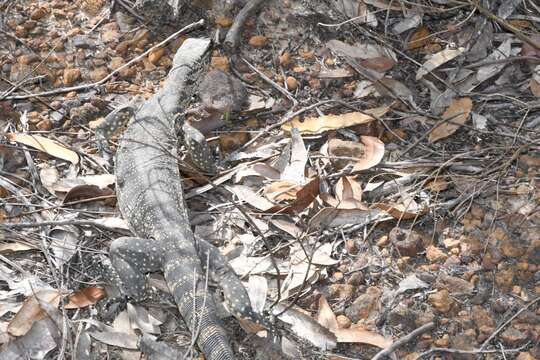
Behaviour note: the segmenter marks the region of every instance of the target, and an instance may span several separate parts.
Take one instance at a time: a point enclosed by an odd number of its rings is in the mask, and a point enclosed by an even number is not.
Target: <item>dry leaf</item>
[[[383,211],[378,209],[362,210],[346,210],[331,208],[323,208],[312,217],[309,222],[309,227],[314,229],[323,228],[330,228],[353,224],[357,225],[360,224],[368,225],[370,223],[377,221],[383,221],[391,218]]]
[[[320,117],[313,117],[307,118],[302,121],[298,118],[295,119],[283,125],[282,129],[289,132],[294,128],[297,128],[301,134],[319,134],[328,131],[368,123],[372,121],[376,118],[381,117],[388,112],[389,107],[381,107],[363,111],[362,113],[358,112],[354,112],[337,115],[324,115]]]
[[[321,295],[319,299],[319,307],[317,315],[317,322],[326,328],[332,331],[338,328],[338,323],[336,317],[329,304],[325,296]]]
[[[396,96],[407,101],[413,101],[413,94],[406,85],[399,81],[388,77],[384,77],[373,84],[374,87],[380,95],[385,96],[394,97]]]
[[[323,244],[317,244],[315,250],[311,253],[306,254],[305,249],[299,246],[295,246],[291,247],[290,252],[290,262],[293,264],[299,264],[303,263],[307,266],[309,262],[313,265],[330,266],[336,265],[340,261],[333,258],[332,257],[333,248],[331,243],[327,243]],[[311,259],[307,258],[309,254]]]
[[[338,68],[334,69],[322,69],[317,75],[318,78],[323,79],[338,79],[350,77],[354,76],[354,73],[353,73],[347,69],[341,68]]]
[[[284,209],[283,208],[283,212],[288,213],[297,213],[302,211],[306,208],[316,199],[319,194],[320,190],[320,179],[317,177],[313,179],[299,190],[297,191],[296,196],[296,200]],[[278,211],[280,209],[274,209],[274,211]]]
[[[330,197],[327,200],[328,203],[333,206],[337,209],[353,209],[368,210],[367,206],[362,202],[362,189],[360,184],[352,177],[347,176],[339,179],[336,184],[335,191],[336,197],[335,199]]]
[[[377,45],[369,44],[360,44],[350,45],[338,40],[332,39],[326,43],[327,47],[333,52],[338,55],[342,55],[349,56],[356,59],[366,59],[375,58],[383,56],[391,57],[389,58],[396,60],[396,56],[394,52],[386,48]]]
[[[376,206],[390,214],[393,218],[407,220],[416,218],[426,213],[427,211],[427,207],[419,204],[409,195],[405,195],[401,197],[400,202],[395,202],[388,204],[381,203],[377,203]]]
[[[256,193],[248,187],[243,185],[237,185],[233,186],[227,186],[227,189],[238,197],[238,199],[251,205],[259,210],[264,212],[268,211],[274,207],[274,204]]]
[[[456,132],[467,120],[472,109],[473,104],[471,99],[467,97],[461,98],[454,99],[450,106],[445,111],[442,116],[443,121],[440,125],[436,126],[430,134],[428,138],[431,143],[447,137]]]
[[[305,169],[308,159],[308,152],[305,147],[303,140],[297,129],[293,128],[291,131],[290,156],[287,163],[283,169],[280,178],[283,180],[288,180],[300,185],[305,184]]]
[[[362,343],[371,345],[376,346],[380,348],[386,348],[392,344],[392,340],[386,338],[381,335],[371,331],[366,330],[362,327],[358,325],[353,325],[352,327],[344,329],[337,329],[333,331],[336,336],[338,343]]]
[[[359,171],[368,169],[379,164],[384,155],[384,143],[377,138],[370,136],[361,136],[362,144],[356,142],[337,139],[331,139],[327,144],[327,152],[332,162],[337,169],[342,169],[352,162],[354,162],[353,170]]]
[[[320,278],[320,269],[312,265],[310,266],[307,262],[291,265],[289,269],[281,274],[282,275],[288,273],[287,277],[283,280],[281,292],[282,296],[281,299],[285,300],[290,297],[301,291],[305,293],[310,291],[310,285],[317,283]]]
[[[279,219],[271,219],[270,222],[279,229],[287,233],[293,237],[294,238],[299,238],[303,233],[303,231],[300,227],[293,223],[285,220]]]
[[[139,337],[136,335],[127,334],[119,332],[114,332],[110,331],[100,332],[94,331],[96,332],[88,332],[90,336],[99,341],[106,344],[110,345],[134,350],[138,348]]]
[[[407,45],[407,50],[412,50],[424,47],[426,45],[430,42],[430,38],[429,37],[430,33],[428,27],[426,26],[421,26],[412,34]]]
[[[300,188],[297,183],[289,181],[277,181],[265,186],[263,189],[263,192],[267,198],[271,201],[275,202],[290,201],[296,199],[296,193]]]
[[[69,302],[65,305],[64,309],[73,309],[84,308],[88,306],[96,304],[99,300],[103,299],[106,295],[104,289],[100,288],[92,288],[84,288],[77,291],[69,296]]]
[[[365,59],[359,62],[360,66],[376,71],[380,73],[383,73],[392,69],[396,64],[394,60],[386,56],[376,57],[377,58]]]
[[[19,133],[10,133],[6,135],[10,141],[17,142],[34,148],[41,151],[45,152],[50,155],[61,159],[69,161],[74,164],[77,164],[79,161],[79,156],[73,151],[68,149],[61,144],[56,141],[48,139],[38,135],[31,135]]]
[[[401,34],[411,29],[416,27],[421,24],[422,18],[422,14],[414,10],[410,11],[405,11],[403,19],[398,22],[392,26],[392,29],[395,34]]]
[[[385,150],[384,143],[375,137],[369,136],[361,136],[361,140],[365,147],[364,151],[365,151],[363,158],[356,162],[353,168],[354,171],[365,170],[375,166],[380,163],[384,155]]]
[[[540,83],[536,81],[533,79],[531,79],[530,84],[529,86],[532,93],[535,97],[539,97],[540,99]]]
[[[379,25],[377,19],[373,13],[369,11],[369,10],[366,4],[362,1],[360,1],[358,5],[358,12],[357,12],[359,19],[358,19],[360,23],[364,23],[371,27],[375,28]]]
[[[20,251],[25,251],[39,249],[39,247],[38,246],[34,246],[17,242],[10,242],[8,243],[4,243],[0,244],[0,254],[3,253],[15,252]]]
[[[427,74],[443,64],[450,61],[464,52],[465,48],[461,47],[457,49],[446,49],[439,52],[430,56],[428,60],[420,67],[416,75],[416,80],[420,80],[423,76]]]
[[[404,9],[405,8],[394,0],[363,0],[364,3],[368,4],[380,9],[384,10],[403,11]]]
[[[102,189],[95,185],[77,185],[67,192],[63,200],[64,204],[74,201],[79,200],[84,200],[110,196],[111,198],[114,194],[114,192],[111,188],[106,187]],[[100,200],[105,200],[104,198]]]
[[[350,328],[339,328],[336,318],[325,297],[321,296],[319,299],[319,309],[317,315],[317,321],[323,326],[333,332],[336,336],[338,343],[362,343],[384,348],[388,347],[392,344],[392,340],[386,338],[381,335],[371,331],[366,330],[360,326],[354,325]]]
[[[294,308],[288,309],[285,313],[279,314],[285,310],[285,306],[281,304],[277,304],[272,310],[272,314],[276,315],[280,314],[278,318],[282,321],[291,325],[291,330],[300,337],[307,340],[319,348],[328,350],[336,347],[336,339],[333,333],[323,327],[313,319],[307,315]]]
[[[58,306],[60,299],[60,292],[56,290],[40,290],[35,294],[26,299],[23,305],[8,325],[8,331],[11,336],[23,336],[30,330],[35,322],[47,316],[45,311],[41,307],[40,303],[47,303],[54,307]]]

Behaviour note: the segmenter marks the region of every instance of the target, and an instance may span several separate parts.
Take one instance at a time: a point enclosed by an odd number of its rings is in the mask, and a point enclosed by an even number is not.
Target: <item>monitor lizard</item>
[[[109,255],[123,293],[138,301],[145,297],[145,273],[163,271],[166,282],[172,294],[180,313],[205,356],[209,360],[222,360],[235,358],[226,334],[217,315],[213,299],[207,292],[204,269],[208,266],[209,274],[223,289],[225,299],[235,316],[259,322],[260,318],[252,309],[246,290],[218,250],[205,241],[195,238],[189,223],[177,161],[177,147],[174,118],[171,114],[176,114],[187,105],[189,87],[196,81],[202,60],[210,46],[209,39],[187,39],[175,55],[172,68],[162,89],[138,108],[128,106],[119,109],[108,118],[113,128],[129,117],[133,118],[121,137],[116,154],[116,189],[119,208],[135,237],[125,237],[117,239],[111,244]],[[187,148],[194,152],[204,146],[199,135],[187,127]],[[99,130],[105,138],[109,132],[104,124]],[[206,163],[203,155],[201,162]]]

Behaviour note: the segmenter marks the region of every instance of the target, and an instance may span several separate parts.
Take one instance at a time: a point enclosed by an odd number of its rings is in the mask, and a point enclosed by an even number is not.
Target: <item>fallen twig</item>
[[[430,322],[416,329],[407,335],[400,338],[393,343],[388,347],[382,350],[375,355],[371,360],[379,360],[384,358],[392,353],[400,347],[405,344],[409,342],[418,336],[428,331],[432,330],[435,326],[434,322]]]
[[[294,107],[298,104],[298,100],[289,92],[281,86],[275,82],[254,66],[249,62],[246,59],[242,58],[242,59],[247,66],[251,69],[257,73],[262,79],[271,85],[277,90],[285,96],[292,102],[293,102],[293,107]]]
[[[540,298],[539,296],[524,307],[518,311],[505,322],[498,327],[482,344],[480,347],[480,350],[486,349],[485,348],[493,338],[513,320],[518,316],[524,311],[534,304],[538,302]]]
[[[230,52],[234,52],[238,46],[241,33],[244,25],[247,19],[255,13],[258,9],[264,2],[264,0],[252,0],[246,4],[236,16],[234,22],[230,28],[226,36],[224,43],[225,48]]]
[[[520,40],[528,44],[533,47],[537,50],[540,50],[540,45],[529,37],[525,36],[520,30],[501,18],[492,13],[492,12],[481,5],[478,0],[470,0],[471,4],[478,9],[480,13],[489,19],[497,23],[501,26],[507,30],[511,32]]]
[[[197,22],[190,24],[169,36],[164,40],[150,48],[125,64],[114,70],[105,77],[97,82],[52,90],[43,92],[23,95],[16,95],[5,97],[5,99],[18,100],[41,96],[49,96],[74,91],[78,91],[98,87],[106,82],[119,72],[146,57],[149,53],[155,49],[163,46],[183,33],[190,31],[203,25],[205,21],[201,19]]]

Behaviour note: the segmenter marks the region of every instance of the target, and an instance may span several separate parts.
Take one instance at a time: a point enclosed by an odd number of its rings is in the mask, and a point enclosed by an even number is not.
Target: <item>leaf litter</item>
[[[531,359],[540,357],[534,345],[538,335],[538,288],[537,194],[540,52],[535,17],[540,16],[534,2],[470,3],[455,7],[448,0],[417,4],[403,1],[373,1],[303,2],[294,0],[263,7],[246,29],[238,52],[259,71],[243,66],[218,48],[211,55],[210,66],[235,75],[249,85],[246,106],[239,112],[193,122],[215,129],[208,135],[224,170],[214,179],[217,189],[187,173],[184,180],[194,232],[221,248],[236,273],[242,276],[257,313],[273,312],[287,329],[277,347],[296,357],[335,356],[376,359],[379,351],[391,351],[394,358],[444,357],[468,348],[484,359],[499,350],[501,358]],[[92,273],[90,254],[106,251],[111,239],[132,235],[115,206],[113,165],[95,151],[94,123],[134,94],[154,94],[169,67],[175,47],[164,47],[125,69],[98,91],[88,88],[38,97],[28,96],[101,77],[160,41],[167,31],[151,32],[120,3],[109,18],[97,16],[85,5],[63,8],[24,1],[17,7],[7,7],[8,20],[1,36],[7,48],[1,73],[16,85],[1,84],[0,202],[1,278],[5,286],[0,293],[1,325],[0,358],[51,358],[62,346],[55,326],[60,308],[68,318],[81,315],[85,324],[79,338],[68,339],[68,355],[83,350],[140,357],[140,349],[177,354],[154,337],[164,331],[187,343],[181,324],[154,307],[129,304],[127,310],[114,315],[103,302],[105,281]],[[264,336],[260,328],[241,323],[244,330],[230,328],[233,341],[253,358],[263,351],[241,331]],[[226,31],[227,17],[218,7],[197,12],[208,16],[208,25]],[[44,291],[57,293],[60,285],[71,293],[63,301],[34,301]],[[431,323],[438,325],[416,339],[392,343]],[[45,63],[35,49],[48,49],[55,45]],[[78,333],[77,321],[68,322],[67,336]],[[63,49],[77,49],[80,58],[66,56]],[[146,338],[139,348],[135,328]],[[33,68],[37,81],[24,80]],[[105,5],[95,1],[98,10],[110,11]],[[203,96],[196,93],[192,99],[196,106]],[[74,19],[67,34],[65,19]],[[36,311],[27,310],[33,300]]]

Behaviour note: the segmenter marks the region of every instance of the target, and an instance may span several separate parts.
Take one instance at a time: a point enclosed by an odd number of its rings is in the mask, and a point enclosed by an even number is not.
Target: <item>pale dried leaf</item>
[[[429,135],[428,139],[432,143],[449,136],[456,132],[468,119],[473,105],[472,100],[467,97],[455,99],[443,114],[442,116],[443,122],[439,125],[435,127]]]
[[[416,80],[420,80],[424,76],[443,64],[449,61],[462,54],[465,50],[465,48],[461,47],[456,49],[446,49],[434,54],[421,66],[416,75]]]
[[[272,263],[269,257],[250,257],[242,255],[229,261],[229,265],[233,268],[236,274],[240,276],[260,274],[268,273],[272,274],[277,275]],[[282,271],[286,273],[287,269],[280,266],[279,269],[281,273]],[[279,267],[280,262],[278,262]]]
[[[102,330],[112,331],[132,335],[136,334],[132,326],[127,309],[122,311],[117,315],[112,324],[112,327],[103,328]]]
[[[361,140],[365,147],[364,152],[364,157],[358,161],[354,164],[353,169],[355,171],[365,170],[375,166],[380,163],[380,162],[384,156],[385,148],[384,143],[376,137],[368,136],[361,136]]]
[[[368,123],[376,119],[373,116],[377,118],[385,115],[388,111],[390,107],[381,107],[363,111],[362,113],[358,112],[354,112],[337,115],[324,115],[320,117],[313,117],[307,118],[302,122],[297,118],[283,125],[282,129],[289,132],[294,128],[296,128],[303,134],[319,134],[328,131]]]
[[[48,359],[52,357],[47,356],[52,350],[56,348],[61,341],[61,336],[59,333],[59,324],[52,320],[51,318],[46,317],[35,322],[30,330],[26,334],[11,341],[4,347],[0,353],[0,360],[24,360],[28,359],[37,360]]]
[[[402,195],[399,200],[388,204],[384,203],[377,203],[376,206],[385,211],[393,217],[397,219],[401,219],[405,220],[414,219],[426,213],[427,211],[427,207],[423,205],[417,203],[412,196],[408,195]]]
[[[53,262],[58,268],[70,260],[72,256],[76,253],[80,236],[79,228],[72,226],[65,226],[63,227],[55,227],[49,231],[48,236],[51,241],[50,245],[54,255]]]
[[[310,290],[310,285],[316,283],[320,277],[320,270],[313,265],[309,266],[307,262],[303,262],[298,264],[292,265],[288,271],[288,275],[283,281],[281,291],[282,299],[284,300],[294,295],[300,291],[306,292]],[[285,272],[280,275],[286,274]]]
[[[257,163],[252,165],[241,168],[235,175],[234,182],[236,183],[240,182],[244,178],[250,176],[255,176],[262,177],[267,179],[276,180],[280,179],[280,172],[276,169],[269,165],[265,163]]]
[[[281,320],[291,325],[291,330],[298,336],[306,340],[321,349],[328,350],[332,349],[336,347],[336,336],[319,324],[313,319],[307,315],[293,308],[292,308],[277,317]],[[272,310],[273,315],[279,315],[285,308],[285,306],[281,304],[277,304]]]
[[[248,99],[248,103],[249,105],[247,110],[245,111],[250,112],[261,111],[267,109],[271,109],[275,102],[276,101],[272,98],[266,98],[251,94]]]
[[[358,16],[358,9],[359,5],[357,0],[337,0],[333,3],[337,10],[347,17],[352,18]]]
[[[294,128],[291,131],[291,147],[290,158],[288,163],[283,170],[281,174],[281,179],[295,182],[297,184],[301,185],[305,184],[306,180],[305,175],[305,167],[307,163],[308,159],[308,152],[305,147],[304,142],[298,130]]]
[[[357,82],[356,88],[354,92],[354,97],[359,98],[367,97],[368,96],[375,92],[376,90],[372,82],[367,80],[364,80]]]
[[[338,329],[334,330],[338,343],[362,343],[371,345],[376,346],[380,348],[386,348],[392,344],[392,340],[386,338],[381,335],[371,331],[365,329],[358,325],[354,325],[350,328],[344,329]]]
[[[361,0],[365,3],[373,6],[380,9],[384,10],[403,11],[403,7],[393,0]]]
[[[308,255],[304,250],[301,246],[292,246],[290,250],[290,261],[292,264],[309,263],[309,255],[311,258],[311,264],[325,266],[331,266],[336,264],[340,261],[335,259],[331,258],[332,250],[332,243],[325,243],[321,245],[317,245],[316,249],[312,254],[308,251]]]
[[[383,96],[391,96],[393,95],[398,97],[407,101],[413,101],[413,95],[409,88],[401,82],[392,78],[384,77],[373,84],[378,93]]]
[[[138,349],[138,336],[117,332],[110,332],[107,331],[103,332],[89,332],[90,336],[99,341],[105,344],[133,350]]]
[[[125,220],[121,218],[117,217],[106,217],[102,218],[93,220],[96,224],[110,229],[118,229],[129,230],[129,228]]]
[[[326,44],[329,49],[338,55],[342,55],[349,56],[356,59],[365,59],[381,57],[388,57],[396,61],[396,56],[394,52],[381,46],[369,44],[362,44],[350,45],[341,41],[333,39],[327,42]]]
[[[472,117],[473,125],[476,129],[483,130],[487,128],[487,124],[488,120],[485,116],[475,112],[472,112]]]
[[[23,251],[39,249],[39,247],[31,245],[32,244],[26,244],[18,242],[11,242],[7,243],[1,243],[0,246],[0,253],[5,253]]]
[[[329,304],[325,296],[321,295],[319,299],[319,306],[317,314],[317,322],[326,328],[332,331],[338,328],[338,323],[336,317]]]
[[[360,1],[358,10],[358,14],[360,22],[360,23],[364,23],[371,27],[376,28],[378,25],[378,21],[374,13],[370,11],[365,3],[366,2]]]
[[[388,220],[390,217],[385,212],[378,209],[362,210],[343,210],[332,208],[323,208],[310,219],[309,224],[310,228],[331,228],[353,224],[363,224],[367,225],[375,221],[381,221]]]
[[[144,307],[127,303],[127,312],[133,328],[141,330],[143,333],[156,334],[160,334],[161,332],[159,326],[163,323],[152,316]]]
[[[422,18],[422,14],[415,11],[407,11],[404,15],[404,19],[395,24],[392,28],[395,34],[402,34],[402,33],[418,26],[421,22]]]
[[[339,179],[336,184],[335,191],[336,197],[335,199],[330,197],[326,199],[328,203],[338,209],[353,209],[368,210],[367,206],[362,202],[362,187],[353,177],[347,176]]]
[[[418,278],[415,274],[412,274],[400,281],[398,290],[396,295],[399,294],[403,293],[409,290],[413,290],[423,288],[429,288],[429,284],[426,283]]]
[[[248,283],[246,287],[251,303],[253,309],[257,314],[262,314],[266,302],[266,298],[268,293],[268,283],[265,277],[256,275],[253,275],[249,277]]]
[[[55,307],[57,307],[60,301],[60,292],[57,290],[40,290],[25,300],[24,304],[11,321],[8,327],[9,334],[13,336],[23,336],[31,329],[33,324],[47,316],[47,314],[41,306],[42,303],[48,303]]]
[[[227,189],[238,197],[238,199],[262,211],[267,211],[274,207],[273,203],[261,196],[256,193],[248,187],[243,185],[236,185],[234,186],[227,186]]]
[[[286,181],[277,181],[269,184],[263,187],[263,192],[266,197],[271,201],[275,202],[290,201],[296,199],[296,194],[300,188],[296,182]]]
[[[74,164],[77,164],[79,161],[79,157],[76,152],[68,149],[58,142],[53,140],[48,139],[38,135],[33,135],[18,133],[10,133],[6,135],[10,141],[17,142],[34,148],[41,151],[45,152],[50,155],[61,159],[69,161]]]
[[[318,78],[323,79],[338,79],[350,77],[354,76],[354,73],[353,73],[347,69],[341,68],[337,68],[333,69],[322,69],[317,75]]]
[[[506,62],[498,62],[511,56],[511,49],[512,39],[507,39],[484,60],[487,62],[493,62],[493,64],[486,65],[479,68],[477,72],[476,79],[476,86],[497,74],[506,66]]]
[[[271,223],[279,229],[287,233],[293,237],[294,238],[298,238],[302,235],[303,231],[302,229],[295,224],[291,222],[285,220],[279,219],[271,219]]]
[[[54,167],[45,164],[39,171],[40,180],[43,186],[54,196],[56,190],[55,185],[58,181],[60,176],[58,170]]]

